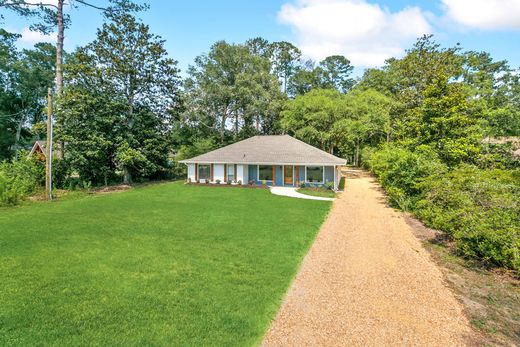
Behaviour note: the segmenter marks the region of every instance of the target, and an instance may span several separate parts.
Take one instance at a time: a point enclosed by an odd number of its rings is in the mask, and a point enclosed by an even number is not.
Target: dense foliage
[[[454,240],[457,251],[462,255],[483,260],[492,265],[506,266],[520,271],[520,170],[488,169],[481,169],[473,165],[464,164],[450,170],[433,152],[419,149],[412,151],[397,146],[384,146],[380,149],[367,154],[368,165],[377,176],[388,194],[392,204],[402,209],[411,211],[428,225],[434,228],[445,231]]]
[[[11,161],[5,161],[0,163],[0,206],[5,205],[13,205],[17,204],[28,196],[35,193],[39,187],[41,187],[44,177],[44,167],[42,163],[33,159],[27,158],[27,153],[21,153],[18,159],[14,159]]]
[[[382,70],[368,70],[356,88],[369,90],[373,88],[391,98],[394,102],[390,112],[390,142],[364,148],[364,164],[375,173],[395,206],[412,212],[430,226],[445,231],[454,242],[456,250],[464,256],[482,260],[491,265],[504,266],[520,270],[520,184],[519,160],[513,157],[511,145],[504,141],[491,141],[490,137],[507,136],[514,138],[520,135],[520,105],[518,101],[518,74],[507,66],[506,62],[494,62],[487,53],[463,52],[457,47],[443,50],[428,37],[423,37],[403,59],[390,59]]]
[[[119,13],[108,16],[108,20],[98,31],[96,40],[84,47],[79,48],[72,56],[66,66],[67,81],[63,95],[60,99],[58,116],[59,126],[57,134],[62,142],[66,143],[66,157],[70,159],[71,167],[77,171],[82,179],[97,183],[108,183],[118,170],[123,173],[124,181],[131,182],[132,178],[149,177],[159,177],[165,173],[168,165],[170,121],[179,104],[178,89],[179,82],[176,61],[167,57],[161,38],[150,33],[148,26],[140,22],[131,13]]]
[[[9,159],[16,155],[17,151],[30,146],[34,141],[42,137],[45,129],[42,125],[46,118],[44,111],[44,106],[46,101],[47,89],[52,86],[55,49],[50,43],[37,43],[33,49],[18,50],[15,45],[19,35],[7,33],[4,29],[0,29],[0,160]]]

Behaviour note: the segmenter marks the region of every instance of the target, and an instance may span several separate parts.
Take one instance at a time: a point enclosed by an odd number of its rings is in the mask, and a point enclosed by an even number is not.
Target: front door
[[[292,185],[294,184],[293,179],[293,171],[294,167],[292,166],[286,166],[288,165],[284,166],[284,185]]]

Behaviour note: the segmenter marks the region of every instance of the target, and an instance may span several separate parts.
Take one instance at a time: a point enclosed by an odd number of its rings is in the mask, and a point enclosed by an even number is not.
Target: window
[[[272,181],[273,179],[273,166],[260,165],[258,168],[258,180],[261,181]]]
[[[198,172],[199,178],[198,176],[199,180],[203,179],[205,180],[209,180],[210,178],[210,165],[199,165],[198,168],[199,174]]]
[[[323,183],[323,166],[309,166],[307,167],[306,168],[306,178],[307,182],[318,183]]]
[[[228,164],[227,167],[227,181],[233,181],[234,179],[234,164]]]

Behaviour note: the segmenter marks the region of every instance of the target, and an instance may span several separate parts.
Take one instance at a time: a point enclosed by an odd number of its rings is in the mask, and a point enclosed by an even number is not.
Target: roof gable
[[[346,160],[335,156],[287,135],[267,135],[263,136],[255,136],[232,144],[186,160],[182,160],[181,163],[233,163],[256,164],[295,164],[310,165],[314,164],[318,165],[344,165]]]

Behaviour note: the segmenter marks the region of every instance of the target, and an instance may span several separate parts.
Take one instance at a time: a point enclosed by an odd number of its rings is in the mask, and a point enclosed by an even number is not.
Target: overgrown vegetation
[[[495,62],[485,53],[461,52],[459,47],[443,49],[425,36],[401,60],[391,59],[382,70],[368,70],[358,88],[377,88],[395,101],[390,113],[391,140],[384,144],[363,148],[364,165],[374,172],[385,189],[393,205],[412,212],[428,225],[446,232],[454,243],[456,251],[463,256],[481,260],[486,264],[520,270],[520,183],[519,162],[512,155],[507,145],[491,145],[483,139],[487,136],[520,136],[520,106],[516,93],[518,89],[518,75],[511,71],[505,62]]]
[[[43,164],[37,161],[27,158],[27,153],[20,153],[19,158],[11,161],[5,161],[0,163],[0,206],[5,205],[13,205],[17,204],[28,196],[36,192],[41,186],[44,180],[45,173]]]
[[[520,170],[480,169],[473,165],[466,164],[450,169],[431,153],[414,152],[401,148],[386,146],[370,155],[368,164],[386,190],[393,205],[412,212],[429,226],[444,231],[450,235],[459,254],[481,260],[491,265],[508,267],[520,271]]]

